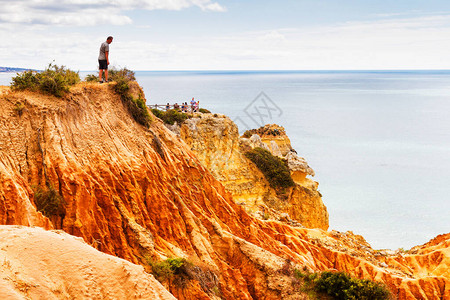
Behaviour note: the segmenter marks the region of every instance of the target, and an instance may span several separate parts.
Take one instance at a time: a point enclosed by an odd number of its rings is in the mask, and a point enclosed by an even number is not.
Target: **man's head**
[[[106,42],[109,44],[111,44],[112,40],[113,42],[113,37],[112,36],[108,36]]]

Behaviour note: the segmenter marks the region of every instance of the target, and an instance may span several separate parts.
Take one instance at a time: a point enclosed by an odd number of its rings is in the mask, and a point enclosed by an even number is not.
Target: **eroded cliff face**
[[[185,121],[181,127],[180,136],[191,148],[200,160],[225,187],[232,195],[234,200],[245,208],[251,214],[263,219],[273,218],[295,224],[292,220],[297,221],[302,225],[309,228],[315,228],[328,229],[328,212],[317,189],[319,184],[306,176],[310,175],[314,176],[314,172],[308,165],[305,160],[293,152],[290,141],[282,127],[277,125],[267,125],[259,129],[249,138],[240,138],[236,124],[224,115],[203,114]],[[268,150],[274,155],[287,159],[294,180],[296,184],[294,188],[289,189],[284,195],[279,195],[270,185],[260,170],[245,156],[245,152],[256,147],[260,147]]]
[[[5,223],[59,228],[70,234],[78,236],[97,249],[135,263],[145,264],[143,257],[148,256],[161,259],[168,257],[185,257],[202,262],[219,276],[219,296],[226,299],[305,299],[303,292],[292,285],[292,278],[285,270],[288,263],[294,268],[305,268],[315,271],[334,269],[346,271],[358,277],[384,281],[398,299],[450,299],[449,268],[449,237],[445,237],[408,254],[379,254],[368,246],[361,247],[361,239],[352,235],[290,226],[281,222],[260,220],[249,215],[241,206],[237,205],[221,183],[210,174],[187,144],[171,133],[156,117],[149,129],[143,128],[132,119],[118,96],[112,92],[111,85],[79,84],[71,89],[71,93],[61,99],[25,92],[4,92],[0,97],[0,157],[1,175],[0,220]],[[47,181],[64,197],[66,213],[59,219],[54,219],[52,224],[35,209],[32,185],[45,186]],[[193,283],[181,290],[168,284],[167,288],[179,299],[214,299],[218,296]],[[20,114],[16,107],[17,102],[25,105]]]

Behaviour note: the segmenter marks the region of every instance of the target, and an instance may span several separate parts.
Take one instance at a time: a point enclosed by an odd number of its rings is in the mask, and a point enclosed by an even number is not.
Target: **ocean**
[[[374,248],[405,249],[424,243],[439,234],[450,232],[450,117],[450,71],[307,71],[289,72],[277,71],[259,72],[225,71],[203,72],[141,71],[136,73],[137,80],[144,89],[148,104],[159,104],[189,102],[193,96],[200,102],[200,106],[217,113],[226,114],[238,124],[241,133],[250,128],[256,128],[265,123],[274,123],[284,126],[293,146],[300,156],[304,157],[315,171],[321,194],[330,215],[330,230],[346,231],[350,230],[363,236]],[[8,84],[13,74],[0,73],[0,84]]]

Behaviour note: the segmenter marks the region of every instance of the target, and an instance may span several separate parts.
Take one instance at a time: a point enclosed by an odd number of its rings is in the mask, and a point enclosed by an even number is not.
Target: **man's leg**
[[[108,82],[108,69],[105,69],[105,81]]]
[[[99,81],[101,82],[103,80],[102,77],[103,69],[99,69]]]

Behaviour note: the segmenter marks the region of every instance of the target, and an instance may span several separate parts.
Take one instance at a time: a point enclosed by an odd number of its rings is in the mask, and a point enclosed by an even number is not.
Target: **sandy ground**
[[[47,231],[38,227],[10,226],[0,226],[0,299],[175,299],[153,276],[145,272],[142,266],[135,265],[122,259],[102,253],[88,245],[80,238],[75,237],[61,231]]]

